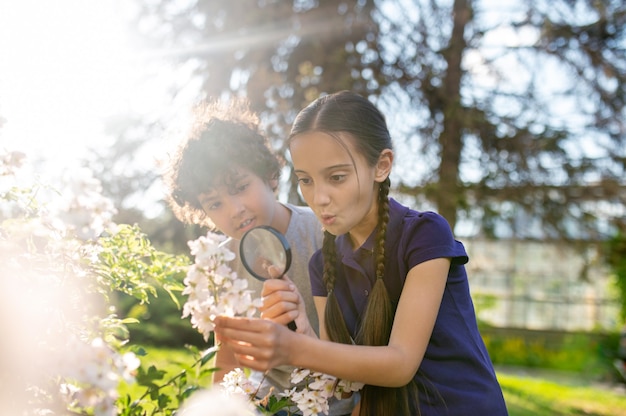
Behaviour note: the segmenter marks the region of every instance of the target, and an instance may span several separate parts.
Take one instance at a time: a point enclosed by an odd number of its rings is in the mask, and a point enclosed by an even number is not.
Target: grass
[[[211,373],[214,366],[212,361],[207,362],[201,369],[193,363],[199,358],[198,354],[186,349],[158,348],[145,348],[145,355],[140,356],[141,366],[144,372],[149,372],[149,368],[153,366],[163,374],[152,379],[152,383],[161,387],[156,394],[162,397],[148,395],[148,388],[137,383],[127,384],[122,382],[118,390],[121,397],[129,397],[131,402],[138,400],[146,414],[169,414],[173,412],[158,412],[166,408],[172,410],[179,408],[181,403],[182,397],[186,397],[189,392],[184,391],[189,384],[205,388],[211,388]],[[168,398],[167,402],[163,401],[163,396]]]
[[[506,401],[510,416],[537,416],[541,415],[558,416],[582,415],[597,416],[626,416],[626,386],[619,386],[608,384],[601,385],[589,382],[583,374],[573,373],[538,371],[529,372],[518,369],[499,369],[497,373]]]
[[[497,368],[497,373],[507,405],[510,416],[626,416],[626,385],[618,386],[607,384],[603,385],[589,381],[583,374],[545,371],[511,367]],[[165,379],[179,373],[181,369],[189,366],[194,359],[189,351],[182,349],[149,348],[147,355],[141,358],[143,368],[154,364],[158,369],[168,371]],[[123,387],[122,393],[127,392],[136,398],[141,394],[137,385]],[[206,387],[210,387],[210,377],[199,377],[200,384]],[[188,374],[194,377],[199,375]],[[207,367],[211,368],[210,362]]]

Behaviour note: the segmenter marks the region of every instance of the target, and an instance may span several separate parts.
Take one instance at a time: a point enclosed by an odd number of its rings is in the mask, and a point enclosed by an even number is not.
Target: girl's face
[[[339,133],[338,139],[323,132],[308,132],[296,136],[291,140],[290,151],[300,189],[305,200],[315,213],[325,229],[334,235],[349,233],[355,247],[359,247],[371,233],[377,223],[377,198],[379,185],[388,175],[392,158],[391,150],[384,150],[376,166],[369,166],[364,157],[354,147],[354,138],[346,133]]]
[[[216,227],[225,234],[239,241],[245,232],[258,225],[273,225],[276,208],[276,198],[270,185],[257,175],[245,168],[238,168],[236,178],[228,185],[224,184],[220,185],[208,192],[201,194],[198,198],[203,210]]]

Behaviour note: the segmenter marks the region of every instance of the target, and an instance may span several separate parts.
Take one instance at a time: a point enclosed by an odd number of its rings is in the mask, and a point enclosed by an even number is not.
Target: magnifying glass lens
[[[240,243],[240,255],[242,263],[249,273],[259,280],[266,280],[272,278],[279,278],[283,276],[289,268],[291,260],[291,252],[290,247],[284,236],[279,232],[273,228],[268,226],[260,226],[251,229],[244,234]]]
[[[280,232],[273,228],[268,226],[258,226],[247,231],[242,238],[240,244],[240,256],[242,264],[251,275],[257,279],[263,281],[274,278],[281,278],[289,268],[291,263],[291,249],[286,239]],[[288,325],[290,329],[296,330],[295,322],[291,321]]]

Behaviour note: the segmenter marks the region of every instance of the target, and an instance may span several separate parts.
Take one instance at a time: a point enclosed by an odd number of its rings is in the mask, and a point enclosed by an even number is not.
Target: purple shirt
[[[503,396],[487,351],[478,329],[464,264],[468,262],[468,257],[463,245],[454,239],[448,222],[438,214],[431,212],[418,212],[403,206],[390,198],[390,214],[385,245],[386,260],[384,281],[394,306],[398,303],[405,279],[410,269],[420,263],[437,258],[451,258],[451,263],[440,309],[424,358],[414,378],[419,390],[419,406],[422,415],[462,415],[469,414],[498,416],[507,414]],[[348,328],[354,339],[375,278],[373,256],[375,230],[360,248],[353,252],[348,235],[338,236],[336,241],[338,260],[335,292]],[[322,278],[323,263],[321,251],[317,251],[311,259],[309,266],[313,296],[328,296]]]

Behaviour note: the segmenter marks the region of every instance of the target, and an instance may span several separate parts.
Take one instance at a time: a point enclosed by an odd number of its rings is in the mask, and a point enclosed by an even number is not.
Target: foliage
[[[98,241],[100,248],[98,254],[98,260],[93,267],[101,285],[106,287],[107,292],[120,292],[136,298],[142,303],[149,303],[149,295],[157,296],[157,287],[162,288],[179,308],[178,299],[174,292],[183,290],[182,279],[185,274],[190,261],[188,257],[183,255],[172,255],[158,251],[153,247],[145,234],[141,231],[137,225],[132,226],[123,224],[117,226],[113,234],[101,237]]]
[[[620,303],[620,317],[622,322],[626,324],[626,235],[622,233],[619,233],[609,240],[606,244],[607,248],[606,257],[606,261],[611,268],[615,279],[615,283],[618,290]]]
[[[501,8],[480,0],[438,1],[414,0],[347,1],[339,3],[329,0],[243,3],[205,0],[170,7],[166,1],[138,1],[137,26],[145,41],[177,51],[167,61],[181,68],[193,68],[193,76],[202,82],[198,97],[217,97],[230,94],[248,96],[264,122],[275,149],[284,153],[284,138],[297,110],[321,94],[349,88],[376,101],[386,113],[398,149],[394,183],[398,193],[414,198],[417,204],[435,205],[454,227],[457,217],[473,223],[482,235],[528,238],[603,238],[602,218],[612,221],[616,211],[610,205],[623,206],[626,79],[625,29],[626,7],[622,1],[518,1]],[[285,184],[291,202],[299,201],[293,180]]]
[[[506,371],[498,371],[498,377],[505,399],[510,416],[524,416],[547,415],[572,416],[576,415],[617,416],[626,415],[626,397],[618,392],[613,392],[603,386],[588,386],[578,374],[569,376],[556,377],[547,372],[542,377],[541,373],[534,375],[523,374],[517,376],[514,370]]]
[[[565,334],[560,338],[536,335],[530,336],[513,336],[509,334],[499,335],[497,330],[492,331],[483,331],[483,337],[493,363],[499,365],[508,365],[582,373],[599,378],[609,377],[613,373],[612,362],[617,350],[617,334],[608,334],[604,336],[596,336],[592,334],[576,333]]]
[[[135,319],[138,323],[128,325],[129,337],[135,343],[146,346],[155,346],[177,348],[181,348],[187,345],[192,345],[202,349],[214,344],[212,337],[208,342],[205,342],[201,334],[189,325],[188,321],[181,318],[180,304],[184,303],[184,298],[180,293],[174,292],[178,300],[175,304],[170,298],[165,290],[158,287],[156,289],[157,297],[151,298],[150,303],[142,303],[134,297],[122,294],[117,294],[112,302],[121,316]]]
[[[139,306],[147,304],[160,290],[168,294],[178,309],[178,319],[191,316],[191,325],[204,335],[205,342],[209,341],[215,315],[253,316],[261,303],[247,288],[247,280],[238,278],[228,264],[236,255],[222,244],[226,236],[212,232],[189,243],[190,252],[195,258],[192,265],[187,255],[172,255],[156,250],[138,226],[111,223],[111,212],[101,208],[113,208],[102,195],[98,181],[85,174],[69,185],[78,191],[65,193],[70,202],[58,204],[59,212],[41,210],[35,194],[29,190],[18,192],[14,186],[1,193],[0,207],[13,215],[0,223],[0,245],[3,259],[8,265],[2,272],[0,283],[1,328],[7,342],[6,349],[0,357],[5,361],[15,355],[27,359],[0,363],[9,370],[0,376],[0,385],[11,387],[0,392],[0,414],[74,414],[99,416],[192,415],[195,409],[215,408],[217,402],[239,403],[233,414],[273,414],[299,408],[305,416],[328,411],[328,398],[359,389],[363,386],[300,368],[291,375],[294,388],[259,399],[255,395],[260,389],[240,368],[226,376],[218,395],[193,395],[210,384],[207,377],[216,369],[208,367],[218,347],[202,350],[188,345],[193,359],[168,363],[168,369],[160,368],[149,360],[143,347],[130,341],[127,324],[140,322],[132,318],[119,319],[111,302],[119,294],[137,299]],[[35,298],[36,310],[5,296],[22,292]],[[1,170],[9,183],[14,173],[11,165]],[[176,292],[187,296],[181,313]],[[69,212],[82,214],[73,219]]]
[[[129,343],[127,325],[138,321],[134,319],[121,319],[110,302],[115,294],[122,293],[144,303],[160,289],[175,299],[174,292],[182,290],[182,279],[190,262],[187,256],[174,256],[156,250],[137,226],[117,225],[110,222],[112,206],[102,197],[99,183],[83,172],[66,185],[63,193],[48,193],[52,200],[42,201],[44,186],[17,186],[20,165],[6,163],[14,158],[0,158],[6,165],[0,165],[0,211],[6,214],[0,225],[1,260],[5,263],[0,275],[0,325],[3,335],[2,374],[0,378],[0,414],[75,414],[101,416],[142,415],[149,409],[152,414],[172,415],[191,394],[202,386],[201,382],[212,370],[205,367],[212,357],[212,350],[203,351],[190,347],[195,359],[191,364],[179,363],[176,373],[170,376],[154,365],[142,363],[136,357],[145,355],[142,346]],[[118,386],[133,383],[144,390],[136,395],[130,390],[120,397]],[[19,301],[17,294],[25,294],[27,302]]]
[[[193,393],[202,388],[210,387],[210,383],[207,380],[215,369],[208,366],[215,354],[215,349],[209,349],[205,351],[201,351],[194,347],[188,347],[183,354],[178,354],[179,359],[173,359],[169,356],[167,361],[162,361],[157,365],[152,360],[149,366],[142,365],[137,372],[135,386],[121,385],[120,389],[123,393],[119,401],[121,410],[119,416],[140,416],[148,414],[155,415],[173,415]],[[141,348],[134,348],[138,355],[148,358],[150,354]],[[189,363],[190,352],[194,362]]]

